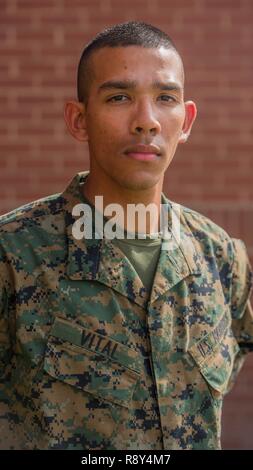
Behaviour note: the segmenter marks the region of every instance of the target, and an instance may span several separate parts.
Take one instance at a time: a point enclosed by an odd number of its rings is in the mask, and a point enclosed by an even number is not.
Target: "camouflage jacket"
[[[223,396],[227,392],[253,343],[253,314],[248,300],[251,286],[251,272],[243,243],[232,239],[220,228],[205,217],[182,206],[180,220],[181,240],[172,251],[162,249],[150,297],[128,260],[110,240],[76,240],[72,234],[72,207],[80,201],[80,189],[86,173],[79,173],[64,192],[31,203],[0,217],[0,448],[7,449],[213,449],[220,448],[220,425]],[[173,203],[169,202],[169,206],[173,212]]]

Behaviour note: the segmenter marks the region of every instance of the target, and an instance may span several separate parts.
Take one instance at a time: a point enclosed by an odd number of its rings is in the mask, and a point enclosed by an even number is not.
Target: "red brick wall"
[[[184,58],[187,78],[186,85],[186,98],[193,98],[197,103],[199,112],[190,141],[179,149],[166,177],[166,191],[170,198],[203,212],[225,228],[231,235],[244,238],[253,260],[253,193],[252,176],[253,158],[252,127],[253,89],[252,85],[253,67],[252,51],[253,35],[253,2],[249,0],[36,0],[0,0],[0,214],[26,202],[61,190],[74,173],[88,167],[88,156],[86,148],[74,141],[66,131],[62,115],[64,101],[75,98],[76,67],[84,44],[97,32],[107,25],[131,19],[138,19],[153,23],[171,34]],[[223,443],[225,448],[253,448],[253,356],[247,360],[234,391],[225,400]]]

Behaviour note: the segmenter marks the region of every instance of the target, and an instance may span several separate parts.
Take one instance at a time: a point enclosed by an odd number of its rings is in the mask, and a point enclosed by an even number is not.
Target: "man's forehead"
[[[176,81],[179,85],[183,86],[184,78],[183,66],[182,61],[178,53],[174,49],[161,47],[157,48],[147,48],[140,46],[128,46],[122,47],[105,47],[95,51],[92,55],[90,64],[94,75],[94,79],[100,84],[104,81],[117,78],[124,78],[133,79],[144,77],[146,82],[149,78],[153,80],[161,80]]]

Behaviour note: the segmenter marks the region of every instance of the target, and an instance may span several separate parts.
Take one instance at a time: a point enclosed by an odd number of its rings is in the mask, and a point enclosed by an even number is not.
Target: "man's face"
[[[173,158],[181,133],[185,118],[185,106],[183,96],[183,68],[180,58],[173,49],[158,48],[145,48],[137,46],[111,48],[107,47],[94,52],[90,60],[92,71],[92,81],[90,85],[86,114],[87,138],[89,147],[91,163],[91,173],[96,182],[103,180],[109,180],[113,184],[126,189],[137,190],[149,189],[163,180],[164,173]]]

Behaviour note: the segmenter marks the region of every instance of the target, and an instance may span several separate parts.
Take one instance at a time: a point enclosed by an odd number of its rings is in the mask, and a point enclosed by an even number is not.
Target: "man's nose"
[[[143,101],[136,107],[135,114],[131,124],[131,132],[135,134],[155,135],[161,133],[161,126],[159,121],[155,115],[152,103],[145,101]]]

